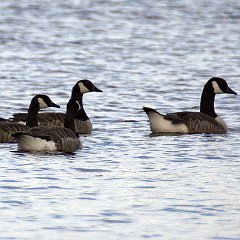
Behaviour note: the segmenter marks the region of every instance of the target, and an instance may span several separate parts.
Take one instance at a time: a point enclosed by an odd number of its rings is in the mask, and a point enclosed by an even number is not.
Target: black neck
[[[79,87],[77,85],[73,87],[72,91],[71,98],[75,98],[79,100],[79,102],[82,102],[83,94],[79,91]]]
[[[76,119],[78,119],[82,121],[87,121],[89,118],[86,113],[83,107],[82,98],[83,100],[83,95],[79,90],[77,86],[77,89],[73,88],[71,98],[76,98],[78,99],[81,106],[81,109],[77,112],[76,117]]]
[[[37,102],[33,100],[30,104],[28,111],[28,115],[26,121],[26,125],[30,127],[33,127],[38,126],[38,119],[37,121],[38,116],[39,106]]]
[[[73,131],[76,135],[78,138],[79,134],[76,133],[74,125],[74,120],[76,116],[71,111],[67,111],[65,115],[64,126],[64,127],[69,129]]]
[[[74,123],[75,115],[70,112],[67,111],[66,115],[65,113],[64,127],[67,128],[72,129],[70,130],[75,131],[74,127]]]
[[[78,111],[76,115],[76,119],[83,121],[85,121],[89,120],[89,118],[86,113],[82,105],[82,108]]]
[[[205,113],[214,118],[216,118],[218,116],[215,111],[214,106],[215,94],[213,89],[208,86],[205,85],[202,93],[200,107],[200,112],[201,112]]]

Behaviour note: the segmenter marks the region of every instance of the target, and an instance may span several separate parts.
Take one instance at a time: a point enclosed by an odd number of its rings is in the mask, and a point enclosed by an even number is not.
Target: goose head
[[[37,110],[49,107],[54,107],[59,108],[61,107],[53,102],[52,101],[47,95],[39,94],[40,95],[36,95],[32,98],[30,106],[35,106]]]
[[[72,90],[72,97],[77,97],[80,93],[81,95],[88,92],[102,92],[102,90],[101,90],[94,85],[90,80],[84,79],[79,81],[74,85],[74,86]]]
[[[38,126],[37,116],[40,109],[46,108],[49,107],[53,107],[60,108],[60,106],[56,104],[46,95],[41,94],[39,95],[35,95],[32,99],[28,109],[28,115],[26,120],[26,124],[30,127]]]
[[[223,78],[218,77],[214,77],[212,78],[207,82],[205,86],[212,89],[212,90],[214,94],[224,94],[224,93],[237,95],[237,93],[230,88],[227,83]]]

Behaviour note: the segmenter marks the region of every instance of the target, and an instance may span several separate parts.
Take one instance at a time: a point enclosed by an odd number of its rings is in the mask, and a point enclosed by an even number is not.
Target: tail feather
[[[161,114],[156,110],[152,108],[143,106],[143,108],[142,108],[145,112],[147,114],[151,112],[154,112],[160,115],[163,115]]]

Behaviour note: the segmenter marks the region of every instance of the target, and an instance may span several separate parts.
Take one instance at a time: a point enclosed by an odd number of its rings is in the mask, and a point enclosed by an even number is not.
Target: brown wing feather
[[[65,113],[61,113],[41,112],[43,113],[38,113],[38,121],[40,126],[53,127],[57,126],[58,127],[63,127],[64,125]],[[81,121],[77,119],[75,119],[75,131],[80,134],[90,134],[92,131],[92,124],[90,120],[88,121]],[[12,119],[10,119],[14,122],[25,122],[27,117],[27,113],[18,113],[14,114]]]
[[[21,132],[26,132],[29,128],[29,127],[25,125],[12,122],[5,122],[7,123],[1,122],[0,125],[0,142],[3,143],[9,143],[16,142],[15,138],[11,135],[14,133]]]
[[[64,122],[65,114],[63,113],[45,112],[41,112],[43,113],[38,113],[38,121],[41,126],[46,126],[50,127],[57,126],[63,126]],[[26,122],[27,116],[29,114],[25,113],[15,113],[17,114],[13,114],[13,116],[11,120],[14,122]]]
[[[189,129],[189,133],[226,133],[226,129],[220,124],[212,117],[204,113],[198,112],[176,112],[178,113],[173,113],[163,116],[170,120],[174,123],[185,123]]]
[[[65,114],[63,113],[39,113],[38,116],[38,121],[40,126],[54,127],[57,126],[62,127],[64,126],[64,122]]]
[[[26,134],[32,135],[30,136],[46,139],[46,140],[55,142],[58,151],[68,152],[72,152],[80,148],[81,148],[81,143],[79,139],[74,132],[67,128],[61,127],[52,127],[50,128],[46,127],[42,127],[38,126],[40,127],[36,127],[29,129]]]

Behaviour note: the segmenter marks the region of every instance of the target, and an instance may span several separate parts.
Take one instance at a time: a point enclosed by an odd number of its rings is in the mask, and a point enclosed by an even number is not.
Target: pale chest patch
[[[89,119],[86,121],[82,121],[78,119],[75,119],[75,131],[80,134],[90,134],[92,132],[93,128],[91,121]]]
[[[222,126],[223,126],[226,131],[228,130],[228,128],[226,122],[219,116],[218,116],[214,119]]]

